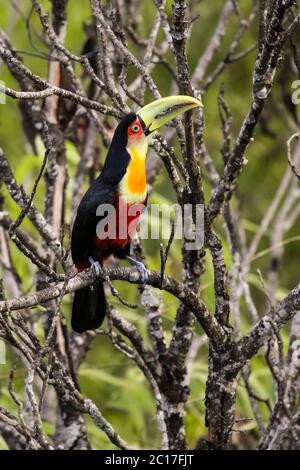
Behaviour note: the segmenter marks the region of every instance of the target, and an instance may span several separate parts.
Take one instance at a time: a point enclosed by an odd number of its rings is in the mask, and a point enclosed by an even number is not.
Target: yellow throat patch
[[[119,185],[121,195],[127,198],[128,203],[134,203],[143,201],[146,197],[147,193],[146,170],[146,166],[147,140],[143,138],[143,141],[138,143],[134,146],[127,147],[128,152],[130,153],[131,159],[128,166],[125,174]]]

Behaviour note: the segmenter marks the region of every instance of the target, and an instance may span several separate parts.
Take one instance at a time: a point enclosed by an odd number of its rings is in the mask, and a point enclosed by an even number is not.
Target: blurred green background
[[[155,419],[155,407],[150,390],[141,373],[111,345],[109,339],[99,335],[94,341],[91,350],[80,370],[80,383],[84,394],[94,400],[103,414],[126,440],[138,448],[158,448],[159,436]],[[253,238],[287,167],[286,142],[291,133],[292,118],[286,110],[279,112],[275,102],[280,102],[282,91],[279,86],[275,85],[270,103],[266,107],[264,114],[270,132],[266,132],[259,124],[254,139],[247,152],[248,163],[240,179],[239,191],[243,205],[243,223],[249,241]],[[230,65],[203,97],[205,117],[205,143],[218,169],[222,170],[222,136],[217,101],[220,85],[224,83],[225,97],[233,116],[233,136],[237,135],[250,102],[252,73],[255,57],[255,50],[239,62]],[[43,157],[42,143],[37,142],[39,156],[33,154],[26,141],[22,128],[18,103],[7,97],[5,105],[0,105],[0,144],[9,160],[19,183],[30,193],[34,181],[38,173]],[[191,375],[191,395],[186,407],[186,427],[189,445],[195,446],[199,437],[207,432],[204,423],[204,399],[207,368],[207,346],[202,346],[194,363]],[[189,66],[193,71],[215,28],[224,1],[216,0],[212,2],[194,2],[194,14],[199,16],[193,24],[188,50]],[[16,49],[21,51],[34,52],[23,19],[11,6],[9,0],[0,0],[0,26],[4,29]],[[83,23],[90,20],[89,0],[69,0],[66,46],[72,51],[79,54],[85,39]],[[286,244],[277,298],[281,298],[299,281],[299,241]],[[0,366],[0,404],[16,413],[15,406],[7,392],[8,375],[12,365],[16,365],[15,387],[21,398],[23,384],[24,368],[13,352],[8,350],[8,363]],[[251,383],[255,392],[263,398],[274,400],[272,382],[262,351],[252,362]],[[259,314],[263,314],[266,307],[266,302],[256,270],[259,268],[264,276],[268,267],[269,255],[262,255],[253,264],[249,281]],[[35,269],[21,253],[11,244],[11,252],[25,292],[35,288]],[[151,199],[153,203],[172,202],[176,199],[163,169],[157,178]],[[147,341],[147,326],[143,309],[131,310],[111,299],[126,318],[135,324]],[[66,142],[69,178],[67,205],[69,209],[73,178],[79,159],[78,149],[70,142]],[[140,36],[147,40],[155,13],[152,2],[147,0],[142,8],[139,28]],[[171,295],[164,294],[163,320],[169,339],[178,303]],[[202,281],[202,295],[209,308],[213,311],[214,305],[213,278],[210,260],[207,258],[207,270]],[[181,246],[179,241],[175,241],[172,246],[166,272],[181,278]],[[237,418],[253,418],[244,384],[240,381],[238,389]],[[87,419],[87,425],[94,449],[107,449],[114,448],[103,433]],[[170,76],[163,66],[157,65],[152,74],[163,96],[170,94]],[[227,35],[209,68],[211,72],[216,65],[225,55],[239,20],[233,17]],[[155,269],[160,269],[159,240],[145,243],[148,267]],[[22,54],[25,63],[33,72],[47,77],[47,60]],[[138,302],[137,287],[118,282],[116,286],[129,302]],[[239,52],[255,43],[257,36],[257,25],[255,21],[240,45]],[[251,432],[252,440],[247,445],[254,446],[257,437],[255,421],[250,419],[242,424],[242,430]],[[18,87],[4,65],[0,63],[0,79],[13,89]],[[13,219],[17,218],[19,211],[3,187],[6,208]],[[34,200],[37,207],[43,212],[45,188],[42,180]],[[230,254],[222,224],[218,222],[217,227],[223,242],[228,268],[231,262]],[[249,318],[246,307],[242,305],[242,326],[244,333],[249,327]],[[241,0],[240,4],[242,16],[246,16],[252,7],[252,1]],[[29,0],[20,0],[16,3],[23,14],[28,14],[30,7]],[[259,244],[259,251],[270,247],[269,231]],[[63,312],[69,319],[70,309],[70,298],[64,297]],[[298,221],[285,238],[298,236],[300,226]],[[22,226],[37,238],[36,233],[29,221],[25,220]],[[39,20],[33,14],[32,23],[36,29],[40,30]],[[34,42],[39,49],[46,52],[42,43],[34,36]],[[262,404],[261,409],[266,420],[269,416],[266,407]],[[283,332],[284,345],[288,340],[288,327]],[[236,433],[236,439],[243,445],[243,434]],[[51,433],[54,426],[45,422],[45,429]],[[291,71],[288,86],[297,77]],[[45,8],[50,9],[50,1],[41,1]],[[172,1],[166,7],[170,19]],[[206,197],[210,196],[209,186],[205,183]],[[139,55],[133,44],[129,43],[130,49]],[[0,448],[5,448],[4,442],[0,439]],[[135,77],[135,71],[130,69],[130,76]],[[196,333],[201,334],[201,330],[197,326]],[[67,213],[67,222],[71,214]]]

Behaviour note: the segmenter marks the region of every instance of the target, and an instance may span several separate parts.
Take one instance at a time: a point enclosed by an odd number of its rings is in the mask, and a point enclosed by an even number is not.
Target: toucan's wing
[[[130,156],[126,148],[127,140],[127,128],[129,124],[123,119],[115,131],[113,139],[100,176],[95,180],[82,199],[78,208],[77,214],[72,233],[71,248],[73,261],[76,266],[79,263],[87,261],[91,253],[92,245],[96,235],[96,227],[101,218],[96,216],[97,207],[102,204],[114,204],[114,196],[118,186],[125,173],[130,160]],[[129,121],[132,122],[135,115],[133,113]]]
[[[92,245],[96,235],[96,227],[101,218],[95,214],[98,207],[103,204],[114,204],[115,187],[103,183],[101,180],[97,179],[88,190],[82,199],[78,208],[76,217],[72,232],[71,243],[71,248],[72,258],[75,265],[87,261],[89,256],[91,256]]]

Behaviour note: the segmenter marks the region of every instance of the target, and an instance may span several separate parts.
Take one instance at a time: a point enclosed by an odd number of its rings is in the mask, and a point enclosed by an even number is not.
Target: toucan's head
[[[149,136],[151,134],[181,114],[194,108],[202,106],[201,101],[189,96],[180,95],[159,99],[143,107],[136,113],[127,114],[120,122],[115,131],[105,166],[102,172],[102,179],[105,178],[110,181],[120,181],[120,174],[123,174],[131,161],[129,172],[134,181],[141,180],[141,173],[145,171],[144,166],[147,152]],[[127,152],[124,151],[126,147]]]
[[[126,139],[129,146],[137,144],[139,141],[143,140],[151,134],[181,114],[194,108],[203,106],[201,102],[195,98],[189,96],[180,95],[176,96],[172,96],[159,99],[143,107],[136,113],[127,114],[121,121],[116,129],[114,136],[114,140],[121,141],[123,142]]]
[[[135,115],[132,113],[128,116],[131,122],[128,127],[127,135],[129,143],[148,136],[181,114],[194,108],[203,106],[201,101],[189,96],[180,95],[178,96],[172,96],[159,99],[141,108]]]

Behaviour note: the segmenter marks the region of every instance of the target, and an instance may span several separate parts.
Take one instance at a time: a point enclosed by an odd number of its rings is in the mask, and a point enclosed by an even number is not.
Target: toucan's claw
[[[133,258],[129,256],[126,256],[126,258],[139,272],[141,276],[141,284],[144,285],[147,283],[149,275],[149,272],[145,266],[142,262],[138,261]]]
[[[100,261],[95,261],[90,255],[89,260],[90,265],[91,263],[91,267],[94,271],[97,276],[99,276],[101,272],[101,266],[99,262]]]

